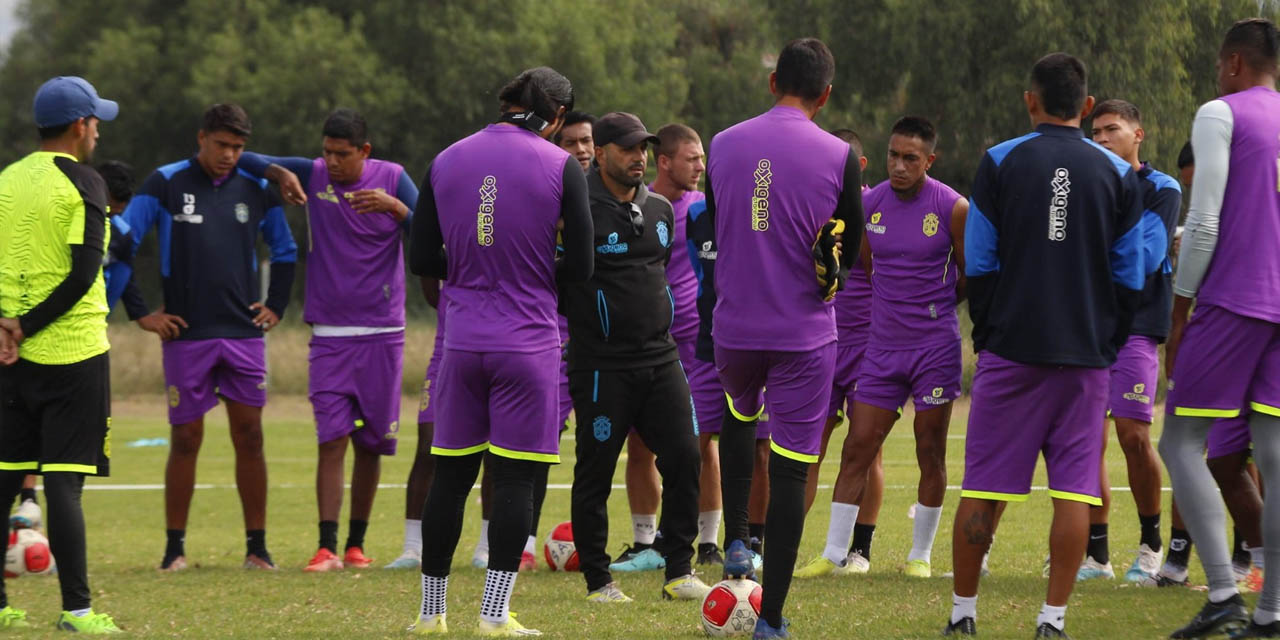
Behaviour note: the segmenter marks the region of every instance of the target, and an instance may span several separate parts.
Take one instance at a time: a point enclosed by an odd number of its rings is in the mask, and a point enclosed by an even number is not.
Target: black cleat
[[[1247,627],[1230,635],[1231,639],[1242,638],[1280,638],[1280,623],[1274,622],[1266,625],[1262,625],[1251,621]]]
[[[703,543],[698,545],[697,558],[696,564],[700,565],[724,565],[724,559],[717,544],[713,543]]]
[[[626,562],[632,559],[637,555],[652,546],[652,545],[637,543],[633,545],[626,545],[624,544],[622,553],[611,562],[618,563]]]
[[[1196,616],[1185,626],[1173,632],[1169,637],[1175,639],[1200,638],[1218,634],[1242,630],[1250,623],[1250,618],[1242,598],[1238,593],[1219,603],[1207,602]]]
[[[958,621],[949,623],[942,631],[942,636],[975,636],[977,635],[975,618],[966,616]]]
[[[1038,640],[1044,638],[1060,638],[1070,640],[1070,638],[1065,632],[1065,630],[1059,629],[1051,624],[1046,622],[1041,624],[1037,629],[1035,637]]]

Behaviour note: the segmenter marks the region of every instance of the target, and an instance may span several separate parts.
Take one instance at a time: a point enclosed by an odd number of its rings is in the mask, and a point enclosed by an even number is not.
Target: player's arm
[[[265,302],[256,302],[250,305],[250,309],[258,312],[252,321],[266,332],[273,328],[283,318],[290,299],[292,285],[295,277],[297,257],[297,247],[280,202],[269,190],[267,193],[268,209],[260,225],[263,236],[269,247],[271,267],[267,294]]]
[[[354,211],[361,214],[389,213],[408,231],[410,227],[409,220],[413,212],[412,207],[417,204],[418,190],[402,172],[397,188],[397,195],[392,195],[380,189],[362,189],[351,193],[351,204]]]
[[[420,286],[425,299],[430,306],[434,309],[439,309],[440,289],[440,280],[426,276],[420,278]]]
[[[963,198],[959,198],[953,205],[949,225],[952,242],[952,252],[956,262],[958,275],[956,285],[957,303],[963,301],[967,294],[967,278],[965,272],[965,246],[964,242],[969,202]]]
[[[1170,253],[1173,241],[1169,234],[1169,228],[1175,225],[1181,208],[1181,192],[1174,182],[1169,186],[1160,188],[1155,192],[1144,213],[1141,220],[1145,269],[1148,279],[1161,277],[1172,272]]]
[[[447,279],[447,266],[443,236],[431,181],[432,164],[429,164],[424,177],[419,187],[418,207],[410,229],[409,254],[409,268],[413,274],[442,280]]]
[[[843,187],[838,199],[833,218],[843,222],[846,236],[842,240],[842,249],[840,259],[841,270],[845,272],[854,265],[855,261],[860,254],[860,248],[863,244],[864,228],[864,217],[862,195],[861,163],[857,154],[850,149],[849,155],[846,161],[843,174]],[[848,243],[851,235],[853,242]]]
[[[561,203],[561,219],[564,228],[561,233],[564,256],[557,261],[557,279],[558,283],[585,282],[593,276],[594,264],[593,248],[594,228],[593,221],[591,216],[587,185],[584,173],[576,162],[566,161],[562,179],[563,185]]]
[[[162,220],[167,221],[170,217],[163,204],[168,180],[157,170],[151,174],[120,215],[130,230],[130,256],[135,256],[147,234],[154,228],[161,227]],[[163,340],[175,339],[182,330],[188,327],[184,319],[177,315],[166,313],[163,307],[151,313],[135,282],[138,275],[136,271],[131,274],[130,284],[125,288],[134,292],[124,299],[130,318],[135,320],[141,329],[155,333]],[[168,254],[171,237],[167,226],[156,233],[160,246],[159,255]]]
[[[1118,349],[1123,346],[1129,335],[1133,319],[1141,303],[1141,295],[1146,281],[1147,269],[1144,246],[1142,221],[1144,212],[1142,204],[1140,179],[1131,168],[1121,180],[1121,193],[1117,202],[1116,227],[1117,237],[1110,248],[1110,258],[1113,282],[1116,286],[1116,297],[1118,305],[1116,330],[1112,338],[1114,346]]]
[[[410,232],[413,216],[413,212],[416,207],[419,196],[419,192],[417,186],[408,175],[406,171],[401,170],[397,185],[397,190],[395,197],[399,202],[403,204],[406,210],[403,217],[399,220],[406,235]]]
[[[985,346],[988,328],[987,323],[1000,272],[999,247],[1001,214],[996,206],[998,190],[996,165],[988,152],[980,162],[967,208],[963,239],[966,254],[963,272],[965,277],[974,346],[975,351],[981,351]]]
[[[117,275],[127,275],[128,279],[118,291],[117,299],[112,299],[110,290],[108,293],[108,309],[112,308],[117,301],[123,300],[126,312],[130,320],[135,321],[148,313],[139,288],[133,277],[133,244],[131,230],[121,214],[109,217],[112,227],[112,234],[108,246],[108,252],[114,260],[110,265],[104,266],[104,271],[109,268],[114,268]]]
[[[238,162],[237,166],[257,178],[265,178],[277,184],[285,202],[295,205],[305,204],[307,197],[304,185],[310,182],[313,160],[300,157],[279,157],[245,151]]]
[[[857,233],[860,237],[858,258],[860,267],[863,271],[869,281],[872,275],[873,269],[873,259],[868,236],[864,225]]]

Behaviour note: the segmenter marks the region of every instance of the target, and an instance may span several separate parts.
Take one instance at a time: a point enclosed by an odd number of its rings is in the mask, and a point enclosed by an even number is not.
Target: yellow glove
[[[831,219],[822,226],[812,247],[812,255],[814,260],[817,279],[820,286],[820,292],[825,302],[833,299],[837,291],[843,289],[845,275],[840,266],[840,250],[836,236],[843,234],[846,225],[842,220]]]

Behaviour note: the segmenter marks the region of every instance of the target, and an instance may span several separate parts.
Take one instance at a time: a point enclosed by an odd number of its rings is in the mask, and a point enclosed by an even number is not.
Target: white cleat
[[[34,529],[40,529],[42,522],[42,511],[38,503],[32,500],[24,500],[10,517],[10,529],[21,529],[25,528]]]

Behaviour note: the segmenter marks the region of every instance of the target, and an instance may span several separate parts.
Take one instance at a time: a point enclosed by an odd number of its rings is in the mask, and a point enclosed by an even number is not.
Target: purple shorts
[[[1248,451],[1251,445],[1251,434],[1248,424],[1248,412],[1236,417],[1216,419],[1209,431],[1207,438],[1207,458],[1211,459],[1233,454],[1243,453]]]
[[[568,429],[570,415],[573,409],[572,399],[569,394],[567,371],[567,362],[563,357],[563,351],[559,366],[558,405],[558,428],[562,431]]]
[[[771,449],[780,455],[806,463],[817,463],[832,387],[831,383],[835,365],[836,344],[834,341],[814,350],[799,352],[734,350],[715,346],[716,369],[729,401],[729,410],[738,418],[744,420],[758,419],[764,411],[764,388],[769,388]]]
[[[534,353],[497,352],[476,352],[446,349],[441,362],[439,374],[440,390],[435,397],[438,407],[431,453],[436,455],[459,456],[485,451],[508,458],[554,463],[559,463],[558,382],[557,378],[561,352],[558,347]]]
[[[677,343],[681,362],[688,381],[694,406],[695,420],[699,433],[719,434],[721,430],[725,401],[725,396],[714,364],[700,360],[695,356],[696,348],[693,343]]]
[[[1251,410],[1280,417],[1280,324],[1236,314],[1217,306],[1198,306],[1188,323],[1176,356],[1174,373],[1170,381],[1166,412],[1172,415],[1223,418],[1242,416]]]
[[[766,440],[771,440],[772,436],[769,396],[768,390],[766,390],[765,397],[765,404],[763,412],[756,425],[756,437],[757,441]]]
[[[862,339],[837,342],[836,361],[828,417],[842,417],[846,411],[846,406],[851,409],[855,401],[855,392],[857,388],[859,370],[864,357],[867,343],[864,335]]]
[[[425,375],[420,397],[418,424],[435,423],[435,406],[432,400],[432,392],[438,385],[440,362],[444,353],[443,340],[443,332],[438,330],[436,334],[431,357]]]
[[[961,343],[956,341],[941,345],[910,350],[893,351],[867,347],[861,361],[856,396],[857,401],[891,411],[899,411],[908,398],[913,398],[916,412],[932,409],[949,403],[960,396],[962,366]]]
[[[1158,345],[1155,339],[1147,336],[1131,335],[1124,346],[1119,350],[1116,361],[1110,369],[1110,388],[1109,411],[1111,417],[1131,419],[1151,424],[1153,416],[1153,406],[1159,367]]]
[[[349,435],[355,445],[364,450],[383,455],[395,455],[398,438],[404,339],[403,332],[344,337],[313,337],[310,343],[309,368],[309,397],[313,407],[318,441],[324,443]]]
[[[162,359],[169,406],[170,424],[177,425],[195,421],[217,405],[219,397],[247,406],[262,407],[266,404],[267,371],[264,338],[176,340],[162,343]]]
[[[1109,374],[1108,369],[1027,365],[1007,360],[985,350],[979,354],[972,392],[972,400],[965,445],[965,469],[961,497],[1018,502],[1028,499],[1038,455],[1044,453],[1050,497],[1100,505],[1099,466],[1101,461]]]

